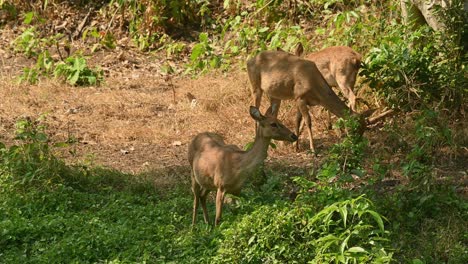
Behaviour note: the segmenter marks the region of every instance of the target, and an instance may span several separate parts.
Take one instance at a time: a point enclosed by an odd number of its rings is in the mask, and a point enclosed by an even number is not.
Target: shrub
[[[0,144],[0,172],[1,180],[8,182],[13,185],[20,184],[25,186],[38,184],[42,186],[47,186],[52,182],[60,181],[61,178],[60,173],[64,168],[63,163],[60,161],[51,153],[48,138],[44,131],[46,127],[39,121],[32,121],[29,119],[24,119],[16,122],[16,139],[21,141],[21,144],[10,146],[8,149],[4,144]]]
[[[462,87],[467,87],[468,83],[466,79],[467,69],[463,64],[459,53],[460,47],[453,43],[451,37],[438,32],[434,32],[426,26],[414,32],[409,32],[403,27],[394,26],[388,37],[383,38],[379,46],[371,49],[366,58],[364,66],[360,74],[366,77],[365,81],[383,97],[389,106],[406,110],[434,107],[439,108],[448,107],[454,109],[462,106],[466,98],[467,91]],[[407,43],[413,43],[412,47]]]
[[[387,238],[389,233],[384,230],[383,217],[373,210],[373,204],[362,196],[357,198],[334,203],[317,212],[308,204],[297,203],[293,205],[281,204],[260,207],[251,214],[223,232],[225,238],[219,249],[215,260],[223,263],[360,263],[370,262],[389,263],[392,254],[388,252]]]

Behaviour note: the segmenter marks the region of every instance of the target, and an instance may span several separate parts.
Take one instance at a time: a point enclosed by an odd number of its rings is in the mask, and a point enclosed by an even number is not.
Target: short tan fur
[[[209,219],[206,204],[207,197],[210,191],[217,190],[216,201],[216,210],[215,225],[219,224],[222,214],[222,208],[225,194],[228,193],[238,195],[244,183],[248,176],[256,172],[258,168],[264,161],[267,156],[267,152],[271,139],[294,142],[298,137],[273,116],[263,116],[256,107],[250,107],[250,115],[258,124],[254,144],[250,150],[244,151],[234,145],[227,145],[219,134],[207,132],[198,134],[189,145],[188,158],[191,168],[192,189],[194,196],[193,214],[192,225],[196,223],[197,210],[200,202],[202,207],[205,222],[208,223]]]

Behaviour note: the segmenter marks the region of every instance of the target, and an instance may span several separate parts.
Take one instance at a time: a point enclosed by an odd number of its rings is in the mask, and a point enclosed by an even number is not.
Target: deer
[[[238,196],[248,176],[256,172],[266,159],[269,146],[272,139],[276,140],[293,142],[297,140],[297,136],[285,126],[275,117],[262,115],[257,107],[250,106],[250,115],[256,122],[255,140],[250,150],[244,151],[234,145],[227,145],[224,141],[221,135],[210,132],[201,133],[195,136],[191,142],[188,149],[188,158],[191,168],[191,173],[192,191],[194,196],[192,226],[193,227],[196,222],[197,211],[200,203],[203,210],[203,214],[205,223],[209,223],[209,219],[206,204],[207,197],[210,191],[216,190],[216,213],[214,225],[217,226],[221,220],[224,198],[226,193],[232,194]]]
[[[330,87],[338,87],[346,98],[348,99],[348,106],[354,111],[356,111],[356,96],[354,93],[354,87],[356,82],[356,78],[361,65],[362,55],[358,53],[348,46],[332,46],[319,51],[308,54],[303,58],[314,62]],[[294,54],[297,56],[302,57],[304,49],[301,43],[298,43]],[[329,128],[331,125],[331,121],[330,112],[327,113],[327,121]],[[283,51],[280,47],[278,50]]]
[[[281,100],[295,100],[298,110],[296,117],[295,133],[300,137],[300,125],[303,117],[305,117],[305,122],[308,130],[310,149],[315,154],[312,131],[312,124],[309,112],[309,106],[320,105],[324,107],[338,117],[345,117],[347,112],[353,115],[358,115],[341,100],[332,89],[320,72],[317,66],[314,62],[283,51],[263,51],[247,61],[247,69],[248,75],[251,85],[251,91],[255,107],[259,108],[261,104],[262,93],[266,93],[270,101],[270,106],[266,112],[277,118],[279,108],[281,104]],[[363,132],[365,127],[364,119],[360,116],[361,126],[361,132]],[[296,151],[299,151],[299,145],[297,140],[296,145]]]
[[[358,53],[351,48],[346,46],[334,46],[323,49],[317,52],[311,53],[305,56],[305,59],[312,61],[315,63],[320,72],[327,82],[330,87],[338,87],[349,102],[348,106],[354,111],[356,111],[356,97],[353,91],[356,81],[357,74],[360,68],[361,64],[362,55]],[[298,47],[296,54],[298,56],[302,55]]]
[[[348,46],[332,46],[309,54],[305,56],[305,59],[312,61],[316,64],[320,72],[327,82],[329,86],[339,88],[344,96],[348,99],[348,106],[354,111],[356,111],[356,96],[354,92],[354,88],[356,81],[357,75],[361,65],[362,55],[358,53]],[[301,57],[303,54],[303,48],[301,43],[299,43],[295,51],[295,55]],[[331,121],[330,111],[327,114],[327,121],[328,127],[331,127]]]

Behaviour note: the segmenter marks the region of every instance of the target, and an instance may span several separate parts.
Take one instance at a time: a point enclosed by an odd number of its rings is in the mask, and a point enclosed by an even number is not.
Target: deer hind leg
[[[311,118],[310,116],[308,107],[305,101],[300,99],[298,101],[298,106],[299,110],[304,118],[306,126],[308,130],[309,138],[310,148],[313,153],[315,153],[314,145],[313,143],[312,124]]]
[[[215,225],[216,227],[219,223],[221,219],[222,215],[222,208],[224,201],[225,192],[222,188],[218,188],[216,198],[216,212]]]
[[[204,220],[207,225],[209,223],[209,219],[208,214],[206,203],[209,192],[210,191],[203,189],[200,196],[200,201],[203,211]]]
[[[197,210],[199,205],[201,188],[199,184],[195,181],[194,174],[193,170],[191,171],[192,177],[192,191],[194,195],[193,211],[192,220],[192,226],[194,226],[196,222]]]
[[[330,111],[326,110],[327,115],[326,120],[327,125],[327,129],[330,129],[328,130],[332,129],[331,115]]]

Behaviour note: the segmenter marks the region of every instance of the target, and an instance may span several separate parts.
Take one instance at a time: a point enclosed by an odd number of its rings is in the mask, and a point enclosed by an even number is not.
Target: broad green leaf
[[[367,252],[364,248],[360,247],[352,247],[347,250],[347,251],[351,253],[365,253]]]
[[[24,23],[29,25],[32,21],[33,18],[35,14],[34,12],[29,12],[25,14],[25,17],[23,21]]]
[[[350,233],[342,242],[340,246],[340,252],[343,257],[344,255],[344,251],[347,246],[348,240],[350,239],[351,235]]]
[[[367,210],[366,212],[372,215],[375,220],[378,224],[379,228],[383,233],[384,230],[384,226],[382,218],[377,212],[371,210]]]
[[[346,228],[347,224],[347,216],[348,212],[347,211],[347,207],[345,206],[343,206],[339,208],[339,211],[341,216],[343,220],[344,227]]]
[[[70,84],[74,85],[78,82],[80,74],[80,72],[78,71],[74,71],[74,74],[73,75],[69,75],[69,79],[68,79],[70,83]]]
[[[199,43],[193,47],[192,52],[190,58],[192,62],[196,61],[205,51],[205,48],[203,44]]]

